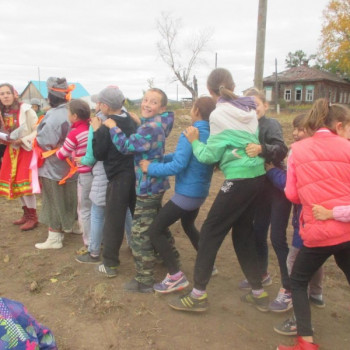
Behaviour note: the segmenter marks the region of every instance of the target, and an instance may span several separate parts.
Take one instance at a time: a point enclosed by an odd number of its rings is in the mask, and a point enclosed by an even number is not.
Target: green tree
[[[302,50],[298,50],[294,52],[295,53],[289,52],[287,55],[285,62],[287,68],[297,67],[302,65],[305,63],[303,62],[309,63],[309,61],[315,59],[316,57],[317,56],[313,54],[309,56]]]
[[[324,68],[331,71],[337,71],[348,77],[350,76],[350,0],[331,0],[323,12],[323,22],[321,34],[321,41],[320,52],[325,61]]]

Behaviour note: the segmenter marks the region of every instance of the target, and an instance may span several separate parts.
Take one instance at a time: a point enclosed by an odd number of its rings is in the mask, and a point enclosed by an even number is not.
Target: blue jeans
[[[102,239],[104,222],[105,220],[105,206],[99,206],[93,203],[92,202],[91,213],[91,222],[90,241],[89,245],[88,250],[92,255],[97,256],[99,256]]]
[[[88,250],[91,254],[95,256],[99,255],[102,239],[103,231],[103,227],[105,219],[105,206],[99,206],[93,203],[92,202],[91,213],[91,227],[90,242]],[[132,222],[132,216],[129,207],[127,210],[125,222],[125,234],[128,245],[130,245],[131,232]]]
[[[78,209],[77,207],[79,225],[83,232],[83,240],[85,245],[89,245],[90,240],[91,222],[91,207],[92,203],[89,197],[89,193],[90,194],[93,177],[91,173],[80,173],[78,179],[78,184],[77,188],[78,196]]]

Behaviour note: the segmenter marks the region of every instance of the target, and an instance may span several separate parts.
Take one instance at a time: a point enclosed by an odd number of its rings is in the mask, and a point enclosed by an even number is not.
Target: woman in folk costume
[[[36,227],[38,223],[36,211],[36,198],[32,191],[31,178],[31,172],[29,168],[32,156],[32,141],[36,134],[37,115],[31,108],[29,104],[19,102],[17,93],[12,85],[5,83],[0,85],[0,126],[4,137],[7,133],[7,140],[2,141],[6,146],[3,157],[0,173],[0,195],[9,199],[21,198],[20,199],[24,213],[22,217],[14,222],[15,225],[21,225],[20,228],[25,231],[30,230]]]
[[[67,179],[62,185],[58,183],[69,174],[71,169],[67,162],[63,162],[55,156],[56,151],[62,146],[70,129],[70,123],[68,119],[68,114],[67,103],[70,99],[71,92],[74,88],[74,84],[69,86],[65,78],[50,77],[47,81],[48,95],[48,100],[51,107],[46,114],[38,126],[36,141],[37,147],[44,153],[51,153],[52,155],[46,158],[39,170],[39,175],[42,188],[42,208],[39,219],[41,223],[46,224],[49,228],[47,241],[35,244],[35,247],[39,249],[57,249],[62,248],[63,232],[71,229],[76,218],[77,212],[77,173]]]

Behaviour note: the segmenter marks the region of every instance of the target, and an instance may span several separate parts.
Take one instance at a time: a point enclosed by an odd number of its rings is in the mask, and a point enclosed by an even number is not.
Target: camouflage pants
[[[150,236],[148,230],[151,224],[161,208],[161,204],[163,196],[163,192],[162,194],[153,195],[148,197],[137,197],[135,210],[133,218],[131,241],[131,247],[134,258],[136,271],[136,275],[135,279],[139,282],[148,285],[152,285],[154,282],[154,272],[155,254],[154,249],[151,243]],[[169,230],[168,229],[167,236],[170,241],[174,244],[174,240]]]

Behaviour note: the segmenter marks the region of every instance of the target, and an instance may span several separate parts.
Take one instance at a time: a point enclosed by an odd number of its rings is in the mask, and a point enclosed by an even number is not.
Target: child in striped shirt
[[[71,100],[68,105],[68,118],[71,124],[71,130],[67,136],[62,147],[58,150],[56,154],[59,159],[64,160],[68,158],[81,157],[85,155],[87,147],[87,143],[90,117],[90,107],[84,100]],[[91,167],[80,163],[77,166],[77,170],[79,174],[78,181],[78,220],[83,232],[83,239],[85,248],[89,245],[90,233],[90,224],[91,202],[89,197],[93,176],[92,178]]]

